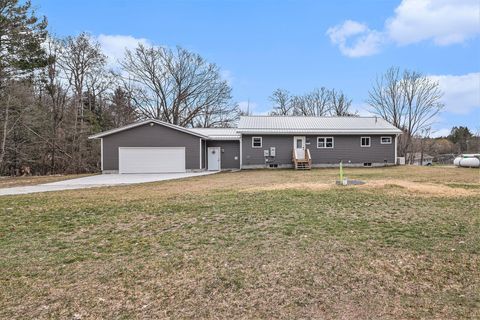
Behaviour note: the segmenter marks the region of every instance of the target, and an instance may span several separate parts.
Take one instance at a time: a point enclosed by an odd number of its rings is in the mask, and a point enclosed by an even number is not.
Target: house
[[[257,168],[289,168],[308,169],[312,167],[320,167],[337,166],[341,160],[345,166],[374,166],[395,165],[397,138],[401,131],[384,120],[376,117],[306,117],[284,116],[247,116],[240,118],[237,128],[186,128],[153,119],[142,121],[94,135],[89,138],[101,140],[101,164],[103,173],[149,173],[180,172],[202,170],[244,169]]]

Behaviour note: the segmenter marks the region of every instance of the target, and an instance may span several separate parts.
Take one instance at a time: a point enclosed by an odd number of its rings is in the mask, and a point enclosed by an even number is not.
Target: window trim
[[[263,148],[263,141],[262,137],[257,136],[253,136],[255,137],[252,137],[252,142],[251,144],[252,148]],[[255,146],[254,143],[255,139],[260,139],[260,146]]]
[[[367,148],[371,147],[371,137],[369,136],[361,136],[360,139],[360,146],[363,148]],[[368,138],[369,144],[367,145],[363,145],[363,143],[362,143],[364,138]]]
[[[335,145],[334,141],[334,137],[332,136],[321,136],[317,137],[317,148],[320,149],[334,149],[334,145]],[[332,145],[331,147],[327,147],[327,139],[331,139],[332,141]],[[324,141],[324,146],[322,147],[319,146],[320,139],[323,139]]]
[[[380,139],[380,143],[383,144],[392,144],[392,137],[390,136],[381,136]],[[385,138],[388,138],[389,140],[389,142],[383,142],[384,137]]]

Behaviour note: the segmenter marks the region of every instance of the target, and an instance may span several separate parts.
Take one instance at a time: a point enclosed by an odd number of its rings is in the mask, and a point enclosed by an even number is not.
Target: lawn
[[[480,170],[446,167],[396,167],[386,168],[346,169],[346,176],[368,182],[361,186],[339,187],[334,184],[336,169],[321,169],[309,171],[273,170],[232,172],[181,180],[126,186],[15,196],[0,197],[0,318],[16,319],[37,318],[95,319],[100,318],[203,318],[226,319],[240,318],[399,319],[463,319],[480,318]]]

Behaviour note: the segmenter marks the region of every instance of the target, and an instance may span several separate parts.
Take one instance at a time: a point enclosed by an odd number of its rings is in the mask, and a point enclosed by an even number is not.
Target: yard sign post
[[[340,167],[339,165],[340,174],[340,178],[339,176],[340,180],[339,178],[341,184],[343,184],[343,165],[342,161],[340,161]]]

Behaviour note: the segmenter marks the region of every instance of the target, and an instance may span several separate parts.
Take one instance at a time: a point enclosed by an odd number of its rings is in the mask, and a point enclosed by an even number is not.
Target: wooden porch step
[[[310,153],[308,149],[306,149],[305,152],[306,159],[297,159],[296,156],[295,150],[293,150],[292,155],[292,161],[294,164],[294,168],[297,170],[310,170],[311,168],[311,162]]]

